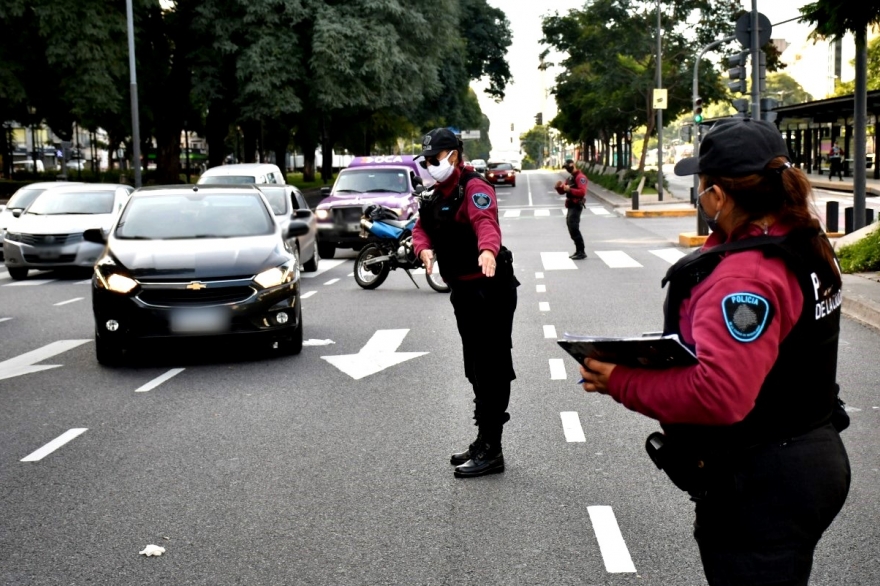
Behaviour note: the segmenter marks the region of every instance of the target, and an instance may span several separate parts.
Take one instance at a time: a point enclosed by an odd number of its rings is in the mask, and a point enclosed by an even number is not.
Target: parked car
[[[489,162],[487,166],[486,178],[489,183],[495,185],[499,185],[503,184],[515,187],[516,181],[516,174],[513,164],[506,162]]]
[[[198,177],[197,184],[285,184],[286,180],[278,166],[273,164],[245,163],[224,165],[207,169]]]
[[[2,243],[7,229],[13,223],[17,216],[14,212],[18,211],[18,216],[39,195],[44,191],[50,188],[76,184],[75,182],[59,182],[39,182],[26,185],[18,189],[8,201],[5,207],[0,210],[0,262],[4,259],[2,247]]]
[[[30,269],[42,270],[74,267],[91,268],[102,252],[104,246],[84,240],[83,235],[86,230],[94,228],[108,231],[127,200],[133,188],[123,184],[79,184],[51,188],[42,192],[23,211],[15,210],[12,215],[18,214],[17,220],[7,231],[3,242],[4,262],[11,278],[18,280],[26,279]]]
[[[137,189],[106,238],[106,251],[95,265],[92,291],[96,357],[101,364],[112,365],[125,361],[127,350],[139,341],[178,338],[228,338],[245,343],[262,340],[282,354],[299,354],[303,340],[299,261],[284,241],[308,233],[308,223],[295,219],[283,226],[277,223],[265,196],[256,187],[242,186],[160,186]],[[104,235],[99,229],[85,232],[86,240],[104,246]]]
[[[258,189],[266,196],[278,224],[283,226],[288,224],[293,219],[304,220],[310,228],[307,233],[299,236],[289,242],[292,250],[300,260],[300,264],[305,272],[317,272],[320,258],[317,240],[317,221],[315,215],[309,208],[300,190],[292,185],[257,185]]]
[[[469,162],[473,166],[475,171],[479,173],[485,173],[487,169],[487,164],[485,160],[481,159],[475,159]]]
[[[433,181],[426,171],[422,174],[420,166],[415,163],[411,155],[359,156],[340,172],[331,188],[322,188],[322,193],[326,196],[315,209],[318,222],[318,245],[321,258],[333,258],[336,248],[348,248],[361,249],[368,241],[360,236],[361,227],[360,221],[363,210],[367,205],[376,204],[390,208],[402,221],[411,218],[418,210],[417,199],[412,195],[415,185],[412,180],[416,177]]]

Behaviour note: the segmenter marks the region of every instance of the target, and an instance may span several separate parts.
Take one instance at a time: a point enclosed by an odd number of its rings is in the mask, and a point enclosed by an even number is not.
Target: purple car
[[[411,155],[359,156],[346,168],[341,170],[332,188],[321,189],[327,195],[316,207],[318,234],[318,248],[321,258],[332,258],[337,248],[362,248],[367,241],[360,237],[360,220],[364,207],[371,204],[382,205],[394,211],[400,219],[408,219],[417,213],[418,204],[413,195],[413,177],[430,178],[413,160]]]

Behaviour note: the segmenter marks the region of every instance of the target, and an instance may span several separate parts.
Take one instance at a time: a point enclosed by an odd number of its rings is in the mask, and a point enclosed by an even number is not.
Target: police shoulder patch
[[[487,193],[480,192],[473,194],[472,199],[475,206],[479,209],[486,209],[490,207],[492,200],[490,196]]]
[[[579,180],[579,183],[584,184],[586,184],[587,180],[585,176],[582,175]]]
[[[741,292],[728,295],[722,300],[722,310],[726,326],[730,334],[736,341],[747,343],[758,339],[763,333],[772,316],[773,310],[766,298],[760,295],[748,292]]]

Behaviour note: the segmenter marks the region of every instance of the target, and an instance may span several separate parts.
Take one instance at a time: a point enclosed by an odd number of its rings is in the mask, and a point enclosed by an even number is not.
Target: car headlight
[[[293,280],[295,273],[295,263],[286,263],[280,266],[269,269],[260,273],[254,277],[254,281],[262,287],[267,288],[275,287]]]
[[[103,288],[116,293],[126,294],[133,290],[138,284],[136,281],[124,275],[117,273],[112,273],[106,276],[101,271],[100,266],[95,266],[95,274],[99,284]]]
[[[330,216],[330,211],[326,209],[317,209],[316,212],[316,216],[318,220],[325,220],[329,218]]]
[[[22,235],[18,233],[7,232],[5,238],[8,240],[16,242],[20,242],[22,237]]]

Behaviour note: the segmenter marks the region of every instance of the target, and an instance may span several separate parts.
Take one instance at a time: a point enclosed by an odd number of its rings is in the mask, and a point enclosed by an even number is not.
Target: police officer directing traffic
[[[559,180],[555,186],[557,193],[565,194],[566,222],[569,234],[575,245],[576,250],[569,258],[579,260],[587,258],[584,241],[579,228],[581,215],[585,205],[588,183],[586,175],[576,167],[572,159],[566,159],[564,167],[570,175],[566,181]]]
[[[625,406],[659,421],[664,432],[651,435],[646,447],[657,465],[697,503],[694,532],[709,585],[807,585],[816,544],[844,504],[850,485],[850,464],[839,433],[849,422],[837,395],[836,376],[842,279],[834,252],[810,206],[811,188],[806,176],[790,163],[786,145],[773,123],[740,118],[716,123],[701,142],[699,156],[680,161],[675,168],[676,175],[700,174],[699,211],[713,231],[702,249],[678,261],[663,279],[668,285],[664,332],[678,335],[696,354],[697,364],[658,370],[632,368],[586,359],[581,371],[584,391],[606,393]]]
[[[428,273],[439,267],[441,275],[450,287],[450,297],[463,346],[464,370],[474,392],[474,417],[478,430],[477,437],[465,451],[451,455],[455,477],[472,477],[504,471],[504,461],[501,442],[503,427],[510,417],[507,412],[512,381],[515,377],[512,361],[512,324],[517,301],[516,288],[519,284],[513,273],[512,254],[503,246],[494,189],[477,172],[464,169],[462,143],[449,128],[437,128],[424,136],[422,152],[416,158],[436,181],[430,196],[421,198],[419,218],[413,230],[413,244]]]

